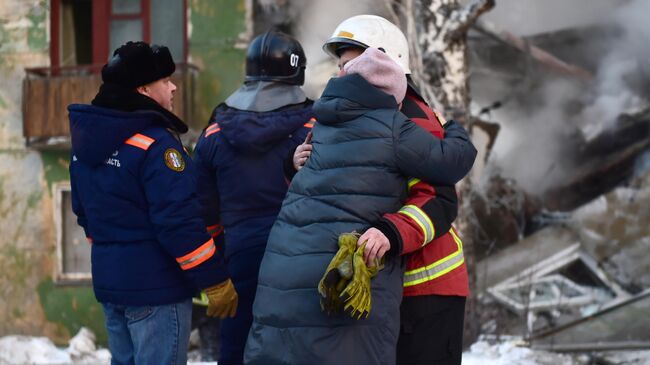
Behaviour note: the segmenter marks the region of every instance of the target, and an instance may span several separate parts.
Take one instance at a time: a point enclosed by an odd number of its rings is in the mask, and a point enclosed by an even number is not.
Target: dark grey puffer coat
[[[318,121],[313,130],[313,152],[305,167],[294,177],[278,217],[272,229],[262,264],[254,307],[254,320],[246,346],[245,363],[251,365],[289,364],[294,365],[338,365],[379,364],[394,365],[399,326],[399,309],[402,293],[402,266],[399,258],[387,257],[384,268],[372,281],[372,311],[367,319],[355,320],[346,314],[329,316],[321,312],[317,284],[338,248],[337,239],[339,234],[352,231],[363,232],[385,213],[398,211],[407,192],[407,176],[417,177],[434,184],[454,184],[468,172],[474,160],[476,152],[463,128],[452,123],[445,140],[439,140],[410,121],[400,112],[394,98],[375,88],[357,74],[330,80],[321,99],[315,103],[314,110]]]

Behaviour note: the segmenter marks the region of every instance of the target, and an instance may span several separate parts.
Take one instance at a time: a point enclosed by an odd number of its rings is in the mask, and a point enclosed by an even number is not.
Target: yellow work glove
[[[208,305],[206,314],[211,317],[217,317],[221,318],[232,317],[235,315],[238,303],[238,295],[231,280],[229,279],[210,288],[205,289],[204,291],[208,298]]]
[[[340,293],[345,287],[353,275],[352,256],[355,250],[359,234],[355,233],[344,233],[339,236],[338,241],[339,249],[331,261],[318,285],[318,290],[321,297],[321,309],[328,314],[337,313],[343,309],[343,302],[340,297]]]
[[[378,259],[372,267],[367,267],[363,255],[365,248],[365,241],[356,251],[353,255],[353,276],[349,283],[341,293],[340,297],[345,303],[345,310],[349,312],[352,318],[359,319],[367,317],[370,313],[372,301],[371,300],[371,280],[383,267],[383,259],[381,264]]]

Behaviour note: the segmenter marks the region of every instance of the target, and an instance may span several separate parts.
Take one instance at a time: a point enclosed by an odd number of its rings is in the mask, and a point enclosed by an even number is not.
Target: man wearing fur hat
[[[102,70],[103,83],[91,105],[69,105],[72,142],[70,173],[73,209],[92,246],[93,290],[104,311],[113,364],[186,364],[191,312],[191,297],[200,289],[205,289],[209,299],[208,314],[222,317],[234,315],[237,303],[237,295],[222,262],[222,253],[218,251],[199,214],[192,176],[193,166],[180,141],[179,134],[188,131],[187,126],[171,111],[175,86],[169,78],[176,68],[167,46],[151,46],[143,42],[129,42],[117,49]]]

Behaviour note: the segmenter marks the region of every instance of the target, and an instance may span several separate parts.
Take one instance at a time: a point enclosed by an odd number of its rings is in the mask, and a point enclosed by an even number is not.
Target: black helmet
[[[274,31],[270,31],[260,35],[253,39],[248,49],[246,60],[246,81],[275,81],[298,85],[304,85],[304,75],[306,64],[306,58],[303,49],[298,41],[286,34]]]

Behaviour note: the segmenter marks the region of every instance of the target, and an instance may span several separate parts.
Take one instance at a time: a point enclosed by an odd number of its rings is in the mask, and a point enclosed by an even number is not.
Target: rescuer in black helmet
[[[277,32],[266,32],[255,38],[251,43],[248,49],[246,60],[246,81],[275,81],[295,85],[304,85],[304,75],[306,64],[306,58],[302,47],[298,41],[285,34]]]
[[[221,345],[219,365],[242,364],[244,349],[252,319],[252,310],[260,264],[265,250],[267,239],[287,191],[283,170],[283,165],[296,147],[304,142],[313,124],[312,101],[308,99],[302,89],[306,64],[305,54],[299,42],[286,34],[270,31],[257,36],[250,44],[246,59],[246,77],[242,86],[214,109],[208,125],[198,140],[195,155],[197,190],[206,227],[217,243],[221,242],[229,273],[239,296],[236,317],[223,320],[221,324]]]

